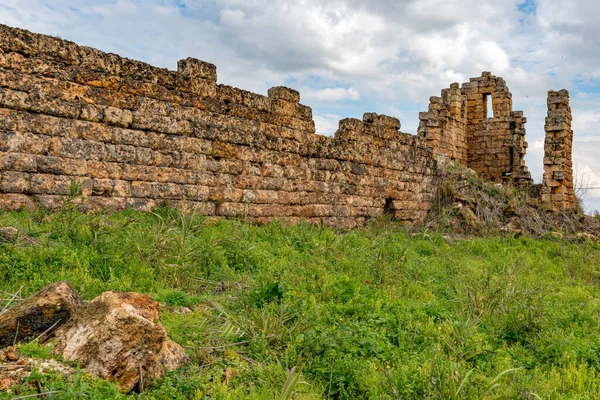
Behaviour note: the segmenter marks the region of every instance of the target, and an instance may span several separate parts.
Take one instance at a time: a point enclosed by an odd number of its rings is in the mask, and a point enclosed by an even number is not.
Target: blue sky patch
[[[523,1],[517,5],[518,10],[526,14],[535,14],[537,9],[536,1],[534,0],[525,0]]]

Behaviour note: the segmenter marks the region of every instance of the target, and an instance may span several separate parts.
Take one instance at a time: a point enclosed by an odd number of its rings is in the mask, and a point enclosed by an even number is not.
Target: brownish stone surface
[[[571,128],[572,117],[569,102],[569,92],[565,90],[559,91],[549,91],[547,100],[548,110],[545,127],[546,134],[544,148],[544,172],[541,198],[555,211],[562,210],[574,210],[576,206],[574,194],[572,151],[573,132]]]
[[[89,373],[118,384],[124,392],[136,387],[143,389],[144,382],[149,383],[182,366],[188,359],[181,346],[169,339],[164,328],[159,322],[159,305],[148,296],[137,293],[122,293],[110,291],[102,294],[83,306],[79,312],[65,325],[56,332],[57,348],[65,360],[79,363]]]
[[[454,84],[439,97],[432,97],[428,112],[422,113],[418,136],[400,132],[399,119],[367,112],[362,119],[343,119],[334,137],[317,136],[310,108],[301,104],[299,92],[285,87],[274,87],[264,96],[217,83],[216,66],[190,57],[178,62],[176,72],[48,36],[0,25],[0,209],[38,208],[59,208],[75,183],[82,193],[81,206],[87,210],[132,208],[145,211],[162,204],[196,210],[208,216],[244,217],[250,221],[267,222],[274,217],[292,223],[303,221],[347,227],[359,226],[386,212],[407,224],[420,224],[431,209],[438,175],[436,159],[441,154],[472,168],[484,178],[498,182],[513,182],[526,187],[532,182],[524,162],[526,121],[521,112],[512,111],[512,97],[503,79],[487,73],[461,86]],[[491,95],[494,116],[486,116],[486,95]]]
[[[67,323],[83,304],[81,299],[68,282],[64,281],[51,284],[43,289],[0,314],[0,349],[29,339],[33,339],[44,334],[51,335],[57,327]]]
[[[450,88],[442,90],[442,97],[432,97],[428,111],[420,114],[419,136],[423,137],[432,148],[435,155],[443,155],[472,169],[485,179],[495,182],[512,182],[520,186],[530,186],[533,182],[524,161],[527,145],[525,138],[525,119],[522,112],[512,110],[512,95],[503,79],[484,72],[480,78],[472,78],[461,86],[457,83],[452,84]],[[488,115],[488,101],[492,102],[491,108],[492,112]]]
[[[383,213],[385,208],[401,221],[419,224],[430,209],[436,172],[431,150],[421,138],[400,132],[400,120],[370,113],[363,120],[345,119],[334,137],[316,136],[311,109],[299,103],[300,93],[285,87],[272,87],[265,96],[218,84],[216,66],[191,58],[179,61],[177,71],[162,69],[52,37],[0,25],[0,207],[8,209],[23,207],[57,208],[76,182],[85,198],[81,205],[90,210],[102,208],[119,209],[128,207],[145,210],[164,203],[198,210],[207,215],[245,217],[252,221],[263,222],[275,217],[293,223],[303,220],[347,227],[358,226]]]
[[[449,89],[443,89],[440,97],[431,97],[428,111],[419,114],[420,123],[418,131],[419,136],[423,137],[432,148],[436,156],[443,155],[454,161],[467,165],[468,161],[467,132],[466,105],[458,83],[453,83]]]

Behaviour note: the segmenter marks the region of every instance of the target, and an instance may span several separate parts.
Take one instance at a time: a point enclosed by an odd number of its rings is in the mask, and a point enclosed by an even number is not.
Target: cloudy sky
[[[528,165],[536,181],[541,182],[546,94],[548,90],[568,89],[571,94],[575,133],[574,156],[578,186],[600,187],[600,72],[600,2],[588,0],[204,0],[0,0],[0,23],[54,35],[159,66],[175,69],[178,58],[194,57],[217,64],[219,82],[265,94],[269,87],[284,84],[300,90],[303,103],[313,107],[317,130],[325,135],[335,132],[338,120],[347,117],[361,117],[364,111],[374,111],[400,117],[404,132],[416,133],[419,112],[427,109],[428,99],[453,82],[464,82],[485,70],[504,77],[513,94],[514,110],[523,110],[528,118]],[[600,190],[588,190],[584,197],[589,211],[600,210]]]

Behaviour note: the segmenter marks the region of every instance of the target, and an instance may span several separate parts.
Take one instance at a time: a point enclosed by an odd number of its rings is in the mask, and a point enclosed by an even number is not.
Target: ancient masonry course
[[[196,210],[206,215],[243,217],[260,223],[276,218],[292,223],[303,221],[346,227],[360,226],[385,212],[408,224],[421,224],[433,204],[438,178],[438,159],[445,158],[467,165],[487,180],[530,187],[534,186],[524,161],[526,145],[523,113],[512,109],[512,97],[503,79],[486,72],[461,86],[454,83],[438,97],[432,97],[428,112],[421,113],[418,135],[400,132],[399,119],[367,112],[362,119],[343,119],[333,137],[316,134],[311,108],[300,104],[300,93],[286,87],[274,87],[264,96],[217,83],[216,66],[193,58],[178,61],[177,71],[154,67],[61,39],[0,25],[0,208],[40,207],[50,209],[58,207],[76,187],[81,194],[82,206],[90,210],[132,208],[146,211],[162,204]],[[568,91],[549,92],[543,182],[539,188],[540,198],[551,210],[574,210],[571,152],[572,133]]]

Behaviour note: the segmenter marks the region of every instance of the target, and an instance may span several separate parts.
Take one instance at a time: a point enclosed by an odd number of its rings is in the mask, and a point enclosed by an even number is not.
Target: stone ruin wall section
[[[442,90],[441,97],[431,97],[428,111],[420,114],[419,136],[424,138],[432,148],[436,156],[442,155],[471,168],[481,177],[492,182],[505,183],[511,182],[516,185],[525,187],[530,186],[533,182],[526,166],[524,158],[527,146],[525,139],[525,127],[526,119],[521,111],[512,111],[512,95],[503,79],[484,72],[480,78],[472,78],[461,86],[457,83],[452,84],[449,89]],[[492,101],[490,115],[488,115],[488,101]]]
[[[387,211],[406,223],[421,223],[431,206],[436,172],[432,151],[422,138],[400,132],[400,122],[394,118],[366,113],[363,120],[343,119],[334,138],[315,134],[311,108],[299,104],[299,93],[283,87],[272,88],[266,97],[217,83],[216,66],[193,59],[181,60],[176,71],[159,68],[56,38],[0,25],[0,208],[39,207],[50,209],[58,207],[75,183],[80,187],[84,208],[95,210],[103,208],[147,210],[164,203],[183,208],[193,208],[206,215],[248,218],[261,223],[276,218],[293,223],[304,221],[347,227],[359,226]]]
[[[420,122],[418,130],[418,135],[424,138],[432,148],[436,157],[442,155],[446,156],[452,160],[464,165],[468,165],[468,152],[466,130],[466,114],[465,103],[458,83],[453,83],[449,89],[443,89],[440,97],[434,96],[430,98],[430,103],[427,112],[423,112],[419,114],[419,118]]]
[[[526,131],[525,127],[526,119],[521,111],[512,111],[512,95],[503,79],[492,75],[488,72],[484,72],[480,78],[471,78],[470,82],[463,84],[462,89],[467,102],[467,134],[469,167],[476,171],[482,178],[495,182],[510,182],[526,185],[533,183],[524,161],[527,145],[525,138]],[[491,115],[487,112],[489,100],[492,100]]]
[[[545,125],[544,162],[544,171],[542,189],[542,201],[550,205],[553,211],[567,211],[576,209],[576,205],[574,193],[574,179],[573,174],[572,151],[573,132],[571,128],[572,118],[569,102],[569,93],[566,89],[559,91],[549,91],[547,100],[548,112]]]

